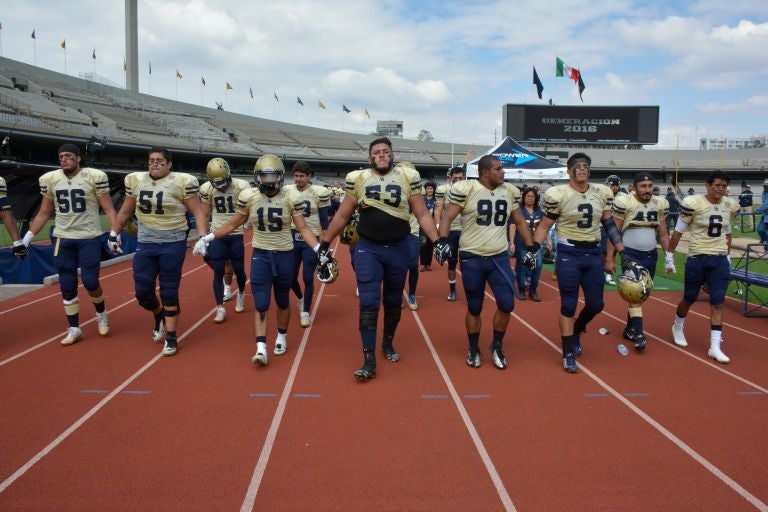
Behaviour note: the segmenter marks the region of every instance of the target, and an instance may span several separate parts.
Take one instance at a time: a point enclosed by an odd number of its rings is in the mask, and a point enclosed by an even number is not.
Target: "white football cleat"
[[[688,346],[688,344],[683,331],[683,327],[679,327],[675,324],[673,324],[672,329],[673,338],[675,345],[682,347]]]
[[[297,308],[299,313],[302,313],[303,311],[304,299],[303,297],[299,299],[297,299]]]
[[[268,359],[266,343],[258,342],[257,345],[257,350],[255,354],[252,358],[252,364],[257,364],[261,366],[266,366],[268,363]]]
[[[102,336],[106,336],[109,332],[109,325],[106,311],[101,313],[97,312],[96,315],[98,327],[99,334]]]
[[[300,325],[305,328],[310,326],[311,324],[311,320],[310,313],[308,312],[303,312],[303,310],[300,314]]]
[[[226,315],[226,311],[224,307],[225,306],[220,305],[216,307],[216,311],[214,319],[215,324],[216,323],[223,323],[225,319]]]
[[[730,358],[722,352],[720,345],[721,345],[721,341],[714,342],[713,340],[708,351],[708,356],[713,359],[719,363],[723,364],[727,364],[730,362]]]
[[[223,301],[226,302],[232,299],[234,297],[233,296],[230,285],[225,284],[224,286],[223,295]]]
[[[165,334],[165,322],[163,317],[155,325],[152,332],[152,338],[155,343],[159,343],[159,342],[163,341]]]
[[[68,333],[66,337],[60,341],[60,344],[66,346],[71,345],[80,340],[82,336],[81,328],[77,327],[69,327]]]
[[[237,293],[235,307],[235,312],[237,313],[241,313],[244,311],[245,307],[245,296],[244,292],[238,291]]]
[[[284,355],[287,350],[287,340],[283,339],[282,342],[278,337],[278,339],[275,343],[274,349],[273,352],[275,355]]]

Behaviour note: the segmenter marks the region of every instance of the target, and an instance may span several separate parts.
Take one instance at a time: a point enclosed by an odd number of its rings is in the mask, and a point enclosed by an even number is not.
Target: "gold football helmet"
[[[317,270],[317,274],[319,281],[328,284],[332,283],[338,278],[339,274],[339,269],[337,263],[332,257],[330,261],[324,265],[318,266]]]
[[[618,290],[621,297],[630,304],[641,304],[648,299],[653,288],[653,281],[649,271],[644,267],[639,266],[629,269],[618,277]]]
[[[223,191],[228,187],[231,182],[230,168],[227,162],[222,158],[212,158],[208,163],[206,170],[208,178],[216,189]]]
[[[350,222],[343,230],[340,236],[340,242],[347,245],[354,247],[358,241],[359,237],[356,224]]]
[[[271,195],[279,192],[283,185],[285,170],[282,160],[276,156],[271,154],[265,154],[258,159],[254,168],[254,173],[259,190],[264,194]]]

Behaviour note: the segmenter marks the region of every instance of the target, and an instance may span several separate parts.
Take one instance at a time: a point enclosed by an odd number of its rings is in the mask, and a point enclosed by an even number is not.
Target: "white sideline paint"
[[[141,368],[122,383],[107,395],[92,408],[56,438],[0,484],[0,493],[3,492],[17,480],[84,424],[135,380],[155,364],[159,360],[164,358],[163,353],[158,353]],[[179,343],[202,324],[215,312],[215,307],[196,322],[178,338]]]
[[[277,433],[283,418],[288,399],[290,398],[293,386],[314,322],[305,329],[295,357],[293,361],[268,432],[241,507],[241,512],[252,511],[273,448]],[[312,318],[315,318],[327,284],[323,283],[320,288],[312,310]]]

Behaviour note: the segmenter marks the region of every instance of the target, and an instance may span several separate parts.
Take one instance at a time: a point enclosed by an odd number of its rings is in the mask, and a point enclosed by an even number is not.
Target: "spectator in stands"
[[[742,232],[748,231],[752,231],[754,228],[753,201],[753,194],[751,190],[751,186],[749,184],[745,184],[738,198],[740,209],[740,220],[739,224]]]
[[[690,187],[688,190],[688,196],[691,196],[695,194],[695,191],[693,187]]]
[[[173,171],[172,154],[165,148],[151,148],[148,154],[148,170],[128,174],[125,178],[126,197],[112,225],[109,244],[113,254],[119,250],[118,236],[130,217],[135,214],[139,221],[138,242],[133,262],[133,272],[136,299],[140,306],[154,315],[152,338],[157,344],[165,338],[162,356],[174,356],[177,351],[177,323],[180,312],[179,291],[182,267],[186,255],[188,222],[185,212],[190,211],[194,217],[198,234],[208,233],[208,219],[199,197],[199,186],[197,178],[189,174]],[[160,289],[159,301],[155,291],[158,281]]]
[[[669,205],[669,211],[667,220],[668,224],[667,223],[668,230],[672,230],[676,224],[679,216],[680,210],[680,204],[674,191],[673,187],[669,186],[665,197]]]
[[[652,190],[652,195],[657,196],[661,195],[660,194],[660,189],[658,186],[654,186]]]
[[[433,245],[422,229],[419,230],[420,250],[420,271],[431,271],[431,267],[433,251]],[[435,183],[431,181],[427,181],[424,185],[424,199],[425,205],[430,214],[433,215],[436,205],[436,199],[435,192],[437,187]]]
[[[761,243],[765,243],[765,250],[768,251],[768,179],[765,179],[763,183],[763,190],[761,204],[757,212],[761,214],[761,218],[757,228]]]
[[[59,342],[63,345],[70,345],[81,339],[82,333],[79,325],[78,268],[80,269],[83,286],[87,291],[95,307],[99,333],[104,337],[109,331],[109,327],[103,292],[99,280],[102,245],[101,236],[103,232],[99,213],[101,207],[111,223],[115,221],[115,212],[109,191],[109,182],[106,174],[99,170],[81,166],[80,147],[67,142],[58,148],[58,157],[61,168],[44,174],[39,180],[42,199],[38,213],[32,220],[22,242],[27,247],[37,233],[41,231],[52,214],[56,214],[54,262],[59,274],[59,284],[69,327],[67,336]]]
[[[16,222],[13,216],[11,205],[7,197],[7,186],[4,179],[0,176],[0,218],[3,224],[6,228],[13,243],[13,253],[22,260],[28,252],[28,248],[21,241]]]

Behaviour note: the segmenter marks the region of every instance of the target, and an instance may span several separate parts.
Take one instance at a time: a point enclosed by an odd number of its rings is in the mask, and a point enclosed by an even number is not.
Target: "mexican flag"
[[[573,68],[565,64],[563,60],[556,56],[556,77],[566,77],[571,79],[578,84],[580,76],[580,72],[577,68]]]

